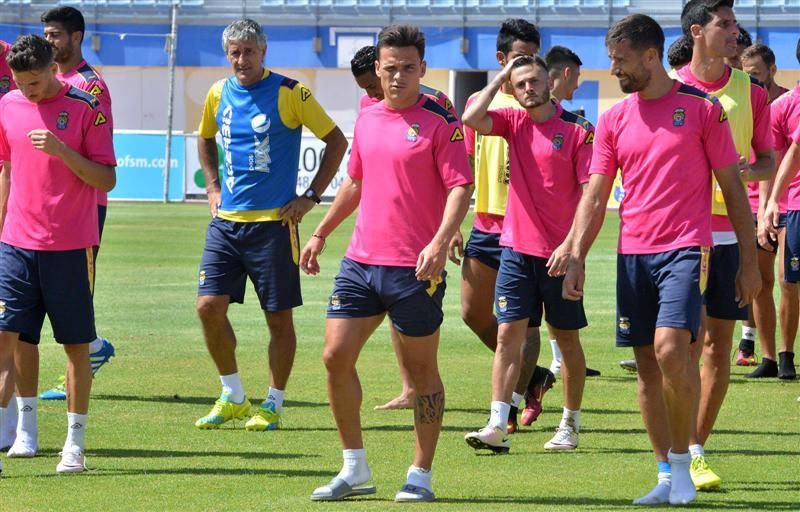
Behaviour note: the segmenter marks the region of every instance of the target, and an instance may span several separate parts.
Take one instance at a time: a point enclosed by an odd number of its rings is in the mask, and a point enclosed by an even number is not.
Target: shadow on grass
[[[93,448],[88,451],[89,457],[122,458],[178,458],[185,457],[189,458],[208,457],[234,457],[246,459],[287,459],[318,458],[318,455],[286,453],[247,451],[204,451],[199,449],[195,451],[177,450],[163,450],[157,449]],[[41,449],[36,453],[46,456],[59,454],[60,450],[47,448],[49,449]]]
[[[146,476],[155,475],[186,475],[209,476],[237,476],[258,475],[278,477],[311,477],[330,478],[331,471],[302,470],[288,469],[257,469],[235,468],[186,468],[156,468],[135,470],[127,469],[91,469],[81,474],[79,478],[90,477]],[[63,474],[54,473],[39,475],[36,478],[45,477],[65,478]]]
[[[505,497],[499,496],[495,497],[477,496],[465,498],[455,498],[439,497],[436,501],[440,503],[469,504],[522,504],[548,506],[576,506],[614,509],[627,508],[642,510],[642,507],[632,505],[632,500],[614,499],[607,499],[595,497],[529,497],[511,496]],[[690,509],[713,510],[717,509],[734,510],[797,510],[797,502],[717,501],[708,501],[707,495],[703,495],[690,505],[682,506],[681,509]]]
[[[755,431],[726,429],[714,429],[711,435],[734,435],[739,436],[743,435],[772,437],[777,436],[800,436],[800,432],[793,432],[789,431],[785,432],[767,431]],[[589,433],[610,434],[646,434],[645,428],[621,428],[617,429],[611,428],[593,428],[582,425],[581,432]],[[749,453],[749,450],[741,450],[742,453]],[[739,453],[735,450],[731,450],[730,453]],[[787,452],[785,453],[798,454],[799,452]]]
[[[92,395],[92,400],[127,401],[175,404],[186,404],[205,405],[212,406],[215,399],[211,396],[184,396],[176,394],[171,396],[165,395],[144,396],[134,395],[123,395],[99,394],[97,395]],[[313,402],[288,400],[284,402],[286,407],[329,407],[328,402]]]

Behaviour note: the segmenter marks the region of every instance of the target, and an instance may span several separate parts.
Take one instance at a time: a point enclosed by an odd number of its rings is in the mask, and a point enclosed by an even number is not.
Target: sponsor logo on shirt
[[[451,142],[463,141],[464,139],[463,133],[459,127],[456,127],[453,132],[451,136],[450,141]]]
[[[420,125],[417,123],[413,123],[409,128],[406,135],[406,140],[413,143],[417,141],[420,131]]]
[[[58,114],[56,125],[57,129],[61,130],[65,130],[68,125],[69,117],[68,112],[63,111]]]
[[[629,317],[620,317],[619,319],[618,326],[619,332],[624,335],[630,334],[631,323]]]
[[[564,135],[560,133],[557,133],[554,137],[552,141],[552,146],[554,150],[559,151],[562,149],[564,141]]]
[[[0,93],[4,94],[9,92],[10,90],[10,77],[6,75],[2,75],[4,76],[0,76]]]
[[[271,126],[271,120],[264,114],[262,113],[255,116],[251,119],[251,127],[255,133],[253,137],[254,149],[249,159],[249,167],[251,171],[266,172],[270,171],[269,167],[271,163],[270,150],[270,138],[268,132]],[[259,139],[259,134],[266,134],[263,139]]]
[[[231,105],[227,105],[223,111],[222,116],[222,125],[220,128],[224,152],[224,165],[226,172],[225,184],[229,191],[229,192],[233,193],[233,189],[235,181],[233,166],[233,158],[230,146],[232,141],[231,136],[231,126],[233,114],[233,110]]]
[[[685,123],[685,108],[679,107],[674,110],[672,118],[673,126],[678,127],[682,127]]]

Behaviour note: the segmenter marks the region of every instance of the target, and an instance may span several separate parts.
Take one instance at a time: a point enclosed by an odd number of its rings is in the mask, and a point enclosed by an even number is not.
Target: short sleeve
[[[468,156],[474,156],[475,154],[476,133],[473,129],[466,125],[464,125],[464,129],[465,145]],[[465,110],[472,104],[474,100],[474,96],[471,96],[467,101],[465,106]]]
[[[492,136],[500,136],[506,138],[510,135],[511,129],[511,122],[515,113],[520,109],[504,108],[505,109],[489,110],[487,113],[492,121],[492,127],[490,132],[485,135]]]
[[[765,89],[754,84],[751,84],[751,95],[753,118],[753,127],[752,148],[756,151],[767,151],[773,149],[775,145],[773,135],[770,124],[770,108],[768,102],[768,94]]]
[[[592,154],[590,163],[589,174],[602,174],[614,178],[619,168],[619,164],[615,145],[613,129],[613,120],[609,111],[600,116],[594,135],[594,139],[592,145]]]
[[[2,122],[4,118],[2,105],[0,103],[0,172],[2,169],[2,162],[5,161],[10,160],[11,155],[9,146],[6,137],[5,132],[5,128]]]
[[[587,131],[582,129],[578,131],[579,139],[578,146],[574,154],[573,161],[576,177],[579,183],[583,184],[589,182],[589,172],[592,160],[593,146],[595,135],[594,127],[589,123]]]
[[[349,176],[354,180],[360,181],[363,177],[363,168],[359,150],[358,137],[354,135],[351,145],[347,171]]]
[[[200,137],[206,139],[210,139],[215,137],[218,131],[218,126],[216,120],[217,110],[220,102],[222,89],[225,81],[221,79],[211,87],[206,97],[200,124],[198,129]]]
[[[92,161],[99,164],[111,166],[116,166],[116,159],[114,149],[112,131],[108,115],[102,105],[86,113],[84,124],[84,135],[82,141],[83,156]]]
[[[454,121],[441,126],[435,133],[435,151],[434,155],[437,168],[444,184],[447,189],[473,183],[473,178],[464,143],[463,127],[460,122]]]
[[[707,110],[708,114],[703,128],[704,140],[704,147],[707,158],[713,170],[721,169],[730,165],[738,162],[739,158],[735,145],[729,124],[728,118],[722,106],[718,101],[714,101]]]
[[[783,116],[782,105],[773,102],[773,105],[770,109],[770,128],[773,138],[773,147],[778,152],[783,152],[788,148],[789,144],[788,138],[791,134],[786,132],[783,127]]]
[[[799,144],[800,144],[800,125],[798,125],[798,126],[793,133],[790,138],[792,143]]]
[[[309,129],[317,138],[321,139],[328,135],[336,126],[335,122],[331,119],[306,86],[301,83],[296,83],[292,88],[282,87],[279,95],[288,94],[287,101],[287,112],[281,111],[281,118],[288,127],[293,128],[302,125]],[[279,100],[279,105],[283,103]]]

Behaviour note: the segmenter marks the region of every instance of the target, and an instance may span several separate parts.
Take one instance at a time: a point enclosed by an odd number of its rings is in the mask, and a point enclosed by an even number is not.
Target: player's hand
[[[751,303],[761,288],[761,276],[757,266],[740,267],[737,272],[736,279],[736,299],[740,308],[742,308]]]
[[[583,262],[576,259],[570,255],[568,261],[567,268],[562,287],[562,297],[566,300],[578,301],[584,296],[585,271]]]
[[[745,182],[750,181],[751,171],[749,161],[745,157],[740,155],[739,157],[738,166],[740,175]]]
[[[27,135],[35,149],[42,151],[50,155],[58,157],[63,153],[65,146],[63,142],[51,132],[49,130],[41,129],[36,129],[29,132]]]
[[[765,209],[763,219],[764,226],[770,239],[777,242],[779,232],[778,227],[780,220],[780,211],[778,203],[771,198],[770,198]],[[761,244],[760,235],[760,222],[759,225],[759,244]]]
[[[758,246],[767,251],[771,252],[775,252],[775,247],[769,242],[772,238],[769,231],[768,226],[770,223],[765,216],[759,216],[757,221],[756,234]]]
[[[548,268],[548,275],[552,277],[559,277],[566,274],[570,256],[571,244],[569,240],[565,240],[561,245],[560,244],[551,255],[546,264]]]
[[[463,237],[460,231],[461,230],[457,230],[453,236],[449,244],[448,251],[448,259],[457,265],[461,265],[461,258],[463,258],[464,250],[464,246]]]
[[[309,275],[317,275],[320,271],[320,266],[318,260],[318,256],[321,254],[325,247],[325,241],[323,238],[312,236],[303,249],[300,256],[299,265],[304,272]]]
[[[218,190],[211,191],[207,191],[207,198],[212,219],[213,218],[217,217],[219,207],[221,203],[221,192]]]
[[[303,217],[316,205],[315,201],[311,199],[303,197],[297,197],[285,205],[279,210],[279,217],[284,225],[290,222],[293,222],[297,224],[301,222]]]
[[[415,272],[416,278],[421,281],[428,281],[438,279],[441,275],[444,269],[446,263],[448,246],[447,244],[442,244],[432,241],[419,254]]]
[[[500,81],[505,82],[510,78],[511,70],[514,62],[523,56],[519,55],[508,61],[502,70],[501,70],[496,79]]]

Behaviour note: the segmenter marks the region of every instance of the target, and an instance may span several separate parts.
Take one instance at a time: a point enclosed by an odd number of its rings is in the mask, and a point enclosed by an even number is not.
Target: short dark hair
[[[691,61],[693,53],[693,42],[691,38],[684,35],[682,35],[671,44],[667,51],[667,61],[672,68],[676,68],[687,64]]]
[[[541,47],[541,39],[539,31],[535,25],[521,18],[509,18],[504,21],[497,36],[496,50],[504,54],[508,54],[511,50],[514,41],[518,40],[534,44],[538,47]]]
[[[547,72],[549,71],[548,65],[543,58],[538,55],[528,56],[530,55],[524,55],[519,57],[514,60],[512,65],[511,70],[521,67],[531,65],[535,65],[540,67]]]
[[[568,48],[561,46],[554,46],[546,53],[545,60],[548,70],[560,72],[565,68],[570,65],[578,67],[583,64],[578,55]]]
[[[761,43],[755,43],[744,50],[741,55],[741,59],[747,58],[760,57],[766,66],[770,67],[774,65],[776,61],[776,58],[774,53],[768,46]]]
[[[712,13],[722,7],[726,7],[733,8],[734,0],[690,0],[683,8],[681,15],[681,27],[684,35],[691,37],[691,25],[697,25],[704,26],[709,23],[712,17]]]
[[[8,66],[15,72],[19,72],[40,71],[53,64],[53,48],[43,37],[36,35],[23,35],[18,37],[9,50],[6,59]]]
[[[796,48],[796,57],[799,64],[800,64],[800,38],[798,38],[798,40]]]
[[[390,25],[382,29],[378,35],[376,52],[379,54],[381,48],[388,47],[415,47],[418,51],[420,59],[424,59],[425,45],[425,36],[418,27],[409,25]]]
[[[632,48],[641,51],[652,48],[655,48],[658,52],[659,59],[663,59],[665,37],[662,29],[658,23],[652,18],[643,14],[632,14],[620,20],[611,27],[607,33],[605,41],[607,47],[613,44],[618,44],[623,41],[627,41]]]
[[[749,47],[753,45],[752,38],[750,34],[741,24],[737,23],[737,28],[739,29],[739,33],[737,37],[737,45],[740,46]]]
[[[46,11],[41,17],[41,22],[45,24],[52,23],[60,23],[69,35],[78,31],[82,33],[81,42],[85,33],[85,22],[82,13],[76,8],[68,6],[60,6]]]
[[[375,68],[375,61],[378,60],[376,47],[372,45],[361,47],[350,61],[351,67],[351,71],[354,77],[357,77],[369,72],[374,72]]]

